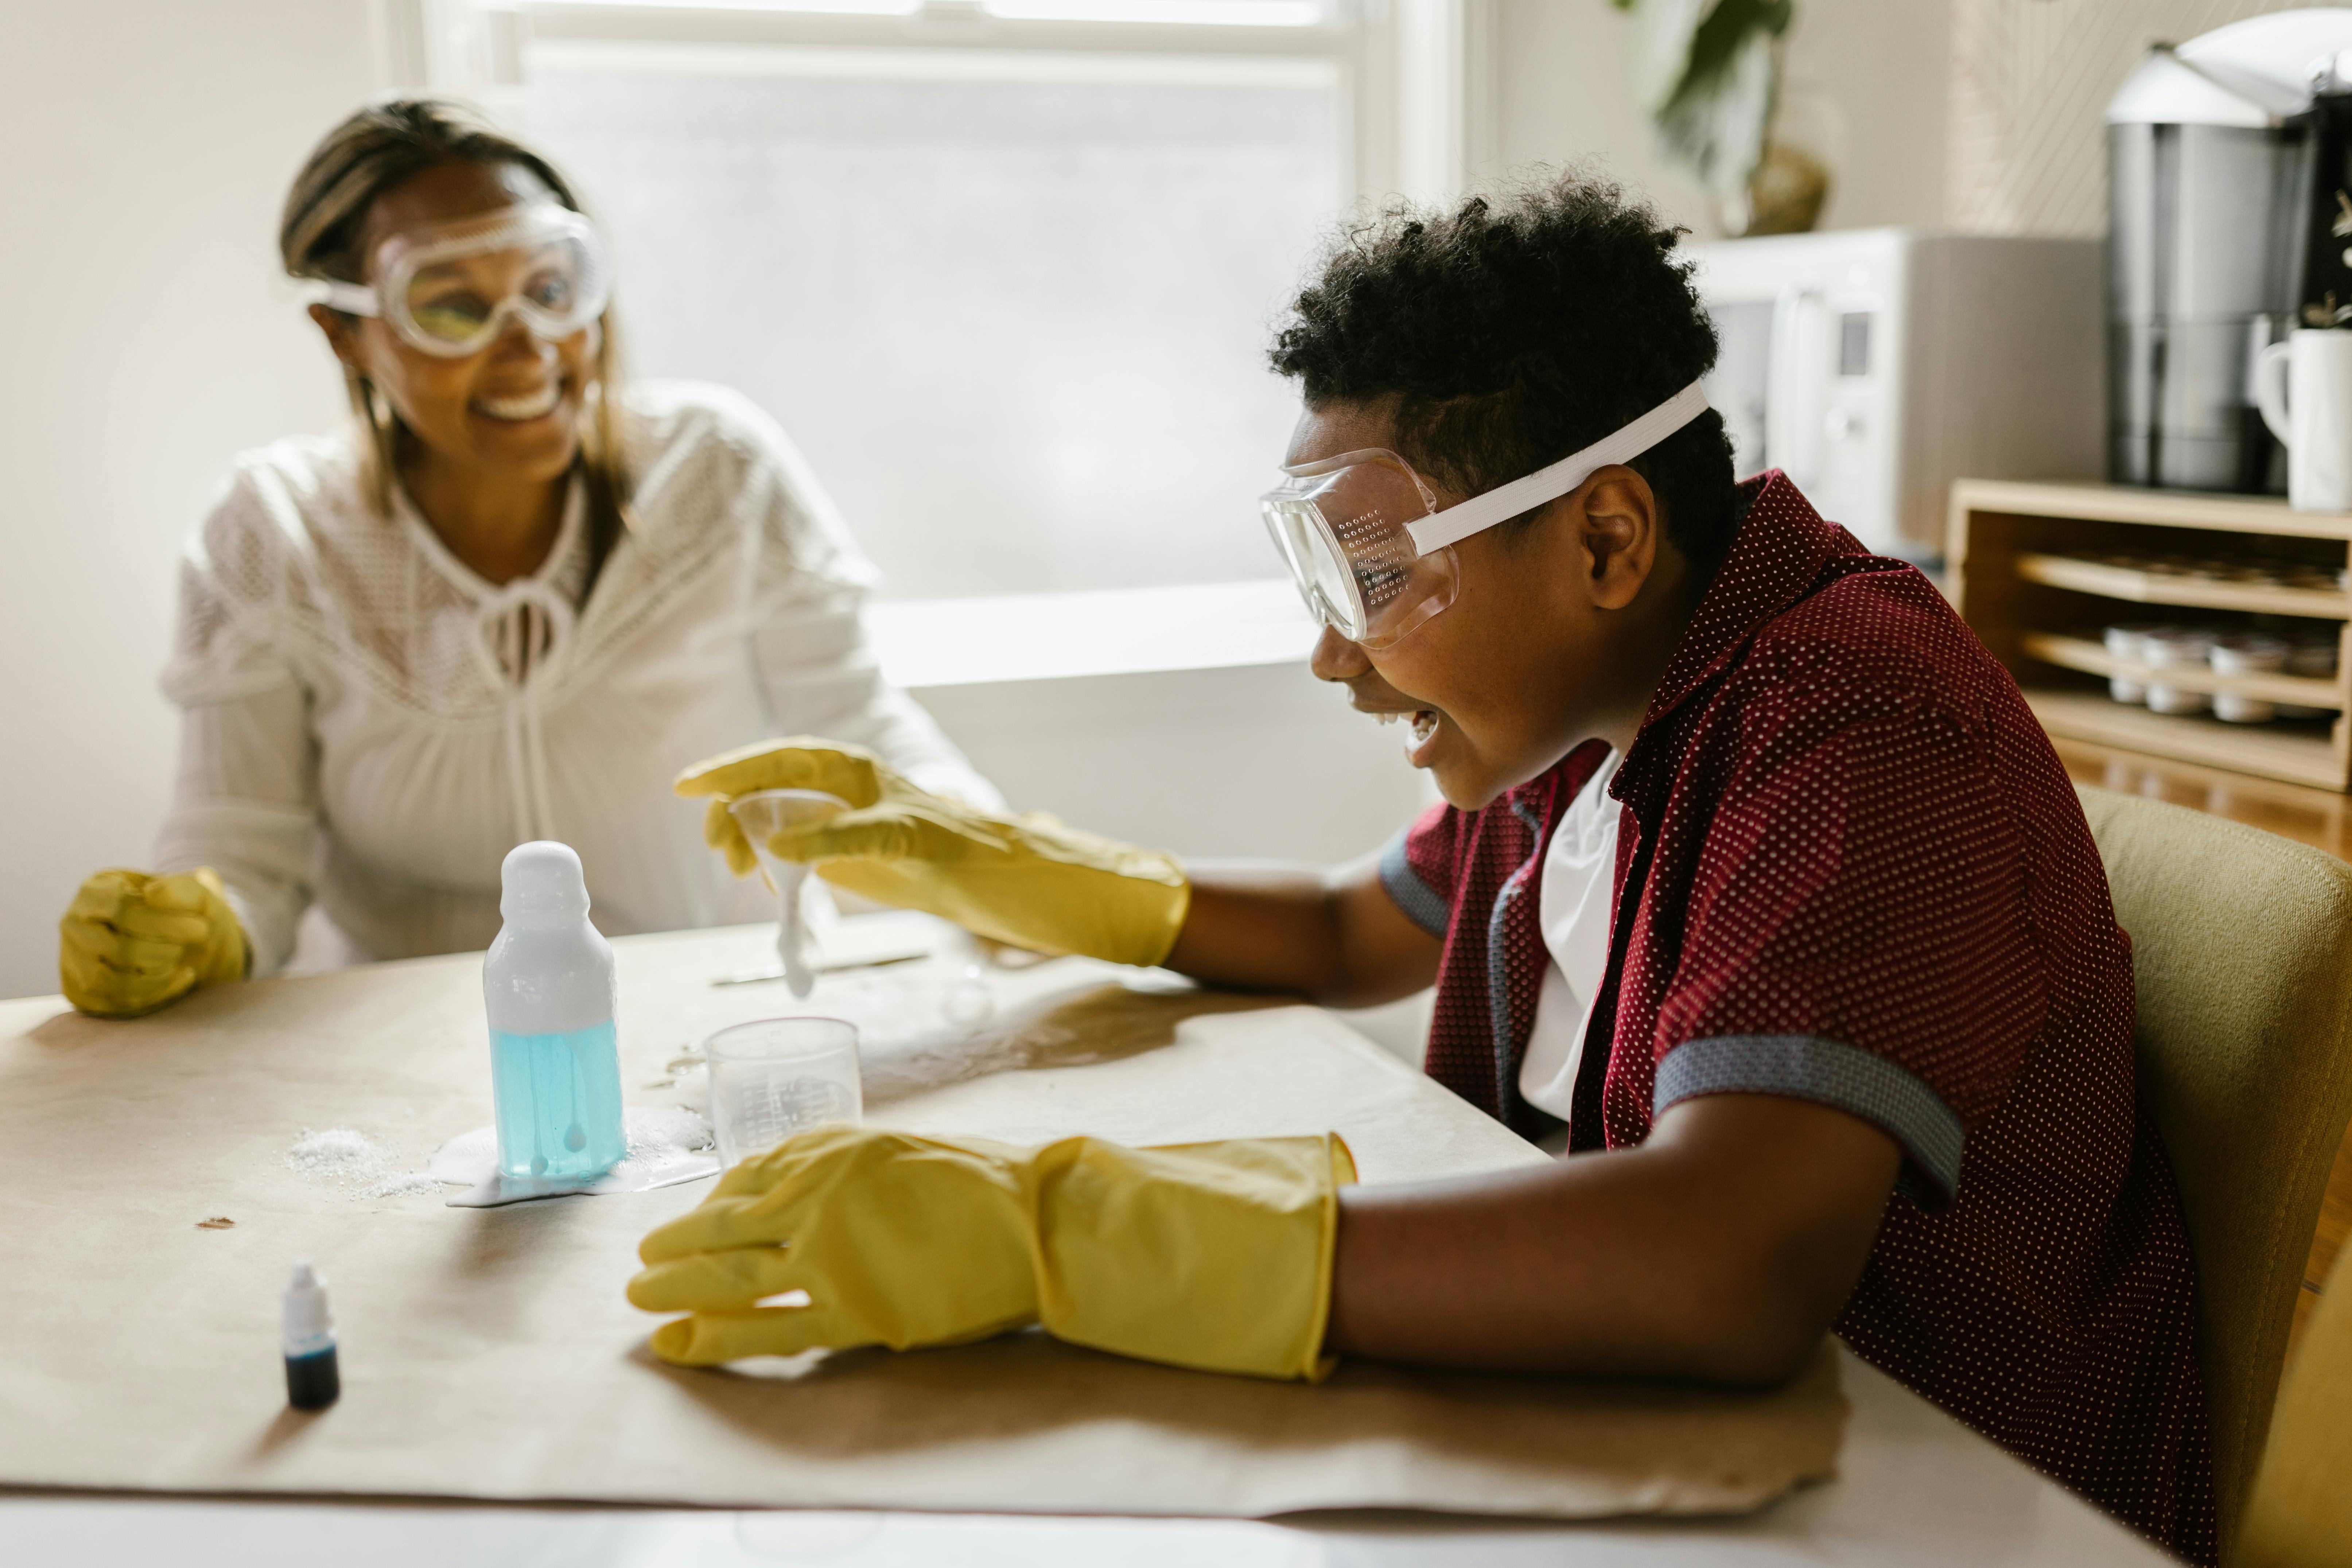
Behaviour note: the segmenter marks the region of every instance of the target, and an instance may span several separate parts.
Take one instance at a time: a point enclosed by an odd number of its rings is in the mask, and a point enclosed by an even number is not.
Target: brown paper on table
[[[53,999],[0,1005],[0,1484],[197,1491],[1235,1516],[1356,1505],[1555,1516],[1744,1511],[1832,1470],[1846,1411],[1828,1351],[1792,1387],[1761,1395],[1569,1381],[1429,1374],[1353,1363],[1321,1387],[1197,1373],[1092,1353],[1031,1333],[947,1351],[854,1353],[713,1372],[668,1368],[644,1349],[653,1320],[622,1299],[641,1235],[700,1200],[708,1184],[476,1210],[446,1208],[441,1192],[369,1200],[289,1169],[285,1152],[306,1129],[358,1129],[413,1172],[441,1142],[490,1120],[478,957],[456,957],[206,990],[153,1018],[115,1024],[75,1016]],[[1030,1142],[1080,1131],[1133,1142],[1340,1131],[1372,1183],[1508,1168],[1543,1156],[1318,1010],[1174,988],[1104,966],[1066,960],[999,980],[1000,1022],[976,1041],[928,1043],[903,1026],[934,982],[911,965],[824,983],[805,1011],[895,1012],[866,1057],[869,1121]],[[742,931],[618,942],[625,1099],[675,1104],[664,1064],[712,1026],[794,1008],[781,990],[711,989],[709,976],[757,960],[765,932]],[[277,1301],[291,1260],[308,1257],[330,1280],[341,1334],[341,1403],[314,1417],[284,1406]]]

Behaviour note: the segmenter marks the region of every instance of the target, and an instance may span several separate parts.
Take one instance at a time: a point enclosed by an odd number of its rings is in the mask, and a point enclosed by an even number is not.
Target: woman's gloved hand
[[[1190,882],[1173,857],[1076,831],[1041,813],[1006,818],[923,791],[860,747],[807,737],[764,742],[705,760],[683,773],[674,786],[681,796],[710,796],[705,836],[739,877],[753,870],[757,858],[726,807],[732,798],[772,787],[819,790],[848,801],[853,809],[775,837],[767,847],[779,857],[814,865],[828,881],[877,901],[939,915],[981,935],[1020,947],[1148,966],[1162,962],[1176,941],[1190,902]]]
[[[201,868],[192,872],[159,877],[131,869],[106,869],[87,878],[60,922],[59,970],[62,992],[78,1009],[100,1016],[131,1017],[165,1006],[199,984],[245,978],[249,967],[248,939],[213,868]]]
[[[1336,1134],[1137,1149],[1077,1136],[1033,1150],[979,1140],[947,1141],[868,1128],[830,1127],[806,1132],[730,1169],[701,1205],[647,1235],[627,1299],[647,1311],[688,1311],[651,1336],[655,1353],[678,1364],[707,1365],[747,1356],[883,1344],[895,1350],[971,1342],[1035,1323],[1060,1339],[1113,1352],[1192,1368],[1278,1378],[1321,1378],[1335,1364],[1324,1356],[1339,1185],[1355,1180],[1351,1154]],[[755,1307],[763,1297],[805,1289],[806,1307]]]

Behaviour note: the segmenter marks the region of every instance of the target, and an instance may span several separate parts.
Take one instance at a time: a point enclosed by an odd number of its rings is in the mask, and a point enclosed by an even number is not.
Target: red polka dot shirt
[[[1670,1106],[1697,1095],[1750,1092],[1812,1099],[1874,1122],[1901,1145],[1905,1165],[1862,1279],[1835,1328],[1853,1351],[2154,1539],[2201,1562],[2215,1553],[2211,1480],[2187,1239],[2167,1154],[2134,1099],[2132,961],[2076,795],[2015,685],[1922,574],[1868,553],[1775,472],[1748,483],[1748,511],[1610,788],[1622,801],[1612,952],[1571,1103],[1570,1152],[1638,1145]],[[1519,1098],[1517,1081],[1547,963],[1535,905],[1550,831],[1607,751],[1594,742],[1478,813],[1438,806],[1389,847],[1381,876],[1402,910],[1444,942],[1426,1069],[1457,1093],[1531,1136],[1559,1125]]]

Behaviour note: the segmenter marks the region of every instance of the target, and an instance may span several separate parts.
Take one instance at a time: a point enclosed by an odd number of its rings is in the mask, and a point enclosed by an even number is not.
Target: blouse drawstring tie
[[[486,677],[500,691],[510,800],[518,842],[558,837],[551,804],[551,775],[540,697],[544,679],[567,647],[577,614],[565,597],[541,580],[517,579],[479,602],[474,630],[474,651]]]

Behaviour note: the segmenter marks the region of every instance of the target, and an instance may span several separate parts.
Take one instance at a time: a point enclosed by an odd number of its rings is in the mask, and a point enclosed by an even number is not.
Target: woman
[[[183,564],[179,638],[163,684],[184,715],[178,793],[156,847],[157,873],[104,870],[85,882],[61,925],[64,991],[84,1011],[125,1016],[165,1005],[198,984],[279,969],[311,902],[331,919],[348,959],[383,959],[485,947],[499,929],[499,861],[517,842],[559,837],[581,852],[600,925],[609,935],[759,919],[767,905],[706,854],[695,815],[667,787],[682,763],[762,736],[801,731],[860,741],[931,787],[992,805],[997,798],[918,706],[881,679],[858,616],[875,574],[782,433],[739,396],[708,385],[622,385],[615,374],[604,251],[566,183],[546,160],[453,103],[408,99],[360,110],[323,140],[295,180],[284,210],[279,246],[288,273],[314,282],[311,314],[341,363],[357,419],[342,436],[291,438],[242,456]]]

